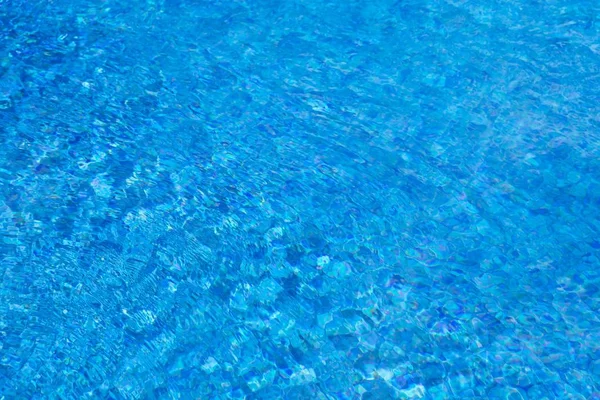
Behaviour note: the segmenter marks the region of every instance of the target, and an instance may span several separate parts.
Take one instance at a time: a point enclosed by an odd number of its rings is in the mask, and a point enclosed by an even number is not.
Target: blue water
[[[0,399],[600,399],[600,2],[581,0],[401,0],[397,1],[237,0],[219,1],[181,0],[0,0]]]

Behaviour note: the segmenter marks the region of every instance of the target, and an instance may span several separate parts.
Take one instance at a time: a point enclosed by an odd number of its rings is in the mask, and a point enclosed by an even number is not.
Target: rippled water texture
[[[286,0],[218,1],[180,0],[0,0],[0,399],[468,399],[600,399],[600,2],[587,0],[399,0]]]

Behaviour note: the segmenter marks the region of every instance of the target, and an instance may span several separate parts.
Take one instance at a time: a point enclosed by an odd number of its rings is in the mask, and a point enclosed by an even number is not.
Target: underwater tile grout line
[[[569,399],[600,399],[600,135],[600,22],[600,5],[593,1],[457,0],[291,1],[155,1],[0,0],[0,399]]]

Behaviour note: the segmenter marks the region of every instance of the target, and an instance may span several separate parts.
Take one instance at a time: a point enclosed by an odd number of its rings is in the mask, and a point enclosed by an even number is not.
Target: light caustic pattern
[[[2,0],[0,8],[0,397],[6,399],[378,399],[591,399],[600,397],[600,158],[600,7],[598,1],[536,0],[277,1],[107,0]]]

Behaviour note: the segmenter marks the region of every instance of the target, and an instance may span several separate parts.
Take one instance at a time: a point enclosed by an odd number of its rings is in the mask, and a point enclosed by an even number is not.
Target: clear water
[[[567,0],[233,1],[1,0],[0,5],[0,399],[469,399],[600,399],[600,2]]]

